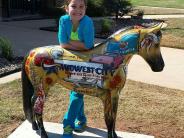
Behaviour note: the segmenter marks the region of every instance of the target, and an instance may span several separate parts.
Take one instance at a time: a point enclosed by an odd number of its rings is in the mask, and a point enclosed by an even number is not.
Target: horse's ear
[[[161,29],[166,27],[168,25],[166,23],[162,22],[160,23],[159,23],[155,25],[150,28],[148,28],[148,33],[155,33],[161,30]]]
[[[167,23],[164,23],[164,21],[161,27],[162,28],[160,29],[165,28],[167,27]]]

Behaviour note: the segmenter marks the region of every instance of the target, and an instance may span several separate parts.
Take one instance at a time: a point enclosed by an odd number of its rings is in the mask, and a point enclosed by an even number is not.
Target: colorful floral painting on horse
[[[48,138],[48,137],[44,128],[42,116],[45,98],[51,86],[52,86],[56,83],[60,83],[64,87],[70,90],[73,90],[80,93],[98,97],[103,101],[105,120],[108,130],[108,138],[117,138],[115,130],[115,123],[117,112],[119,94],[124,87],[127,75],[127,67],[134,54],[137,54],[144,58],[154,72],[162,71],[164,67],[164,62],[160,50],[161,31],[162,23],[161,23],[149,28],[136,28],[132,27],[128,29],[122,29],[112,35],[104,42],[90,50],[81,52],[67,50],[58,46],[53,46],[41,47],[33,49],[25,59],[23,64],[22,75],[23,99],[24,111],[27,119],[32,123],[33,129],[37,130],[40,127],[42,138]]]

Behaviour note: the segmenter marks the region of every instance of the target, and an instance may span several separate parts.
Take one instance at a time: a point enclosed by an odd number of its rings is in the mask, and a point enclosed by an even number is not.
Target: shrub
[[[129,0],[104,0],[104,6],[106,7],[106,11],[110,12],[108,13],[112,15],[115,14],[117,20],[118,18],[118,16],[122,16],[126,14],[132,10],[132,5]]]
[[[102,20],[101,29],[101,33],[111,33],[112,31],[112,23],[113,25],[112,20],[108,19],[104,19]]]
[[[89,16],[93,17],[110,16],[115,15],[117,19],[119,17],[117,16],[122,16],[126,14],[132,10],[132,5],[130,1],[128,0],[88,0],[86,14]],[[46,4],[45,4],[44,0],[42,0],[43,5],[41,9],[41,14],[47,16],[51,18],[58,18],[62,15],[65,14],[65,10],[61,7],[63,7],[63,1],[60,2],[62,3],[56,4],[58,3],[54,4],[51,0],[50,3],[50,5]]]
[[[103,0],[88,0],[87,9],[86,14],[89,16],[94,17],[98,17],[107,15],[106,12],[103,2]]]
[[[1,37],[0,38],[0,47],[1,55],[5,58],[9,60],[11,60],[13,57],[12,47],[10,41],[8,39]]]
[[[142,17],[144,15],[144,11],[142,10],[138,10],[137,15],[137,16]]]

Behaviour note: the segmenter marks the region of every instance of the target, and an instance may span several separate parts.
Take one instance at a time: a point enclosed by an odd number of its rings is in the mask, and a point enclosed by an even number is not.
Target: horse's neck
[[[128,65],[133,56],[133,54],[128,54],[124,56],[123,64],[126,65]]]

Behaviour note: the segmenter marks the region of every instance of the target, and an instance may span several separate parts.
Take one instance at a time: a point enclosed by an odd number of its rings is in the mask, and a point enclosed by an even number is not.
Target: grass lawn
[[[184,49],[184,18],[172,18],[174,19],[169,18],[167,19],[163,19],[168,25],[167,27],[162,30],[163,34],[162,43],[161,41],[161,46],[168,47],[183,49]],[[177,14],[184,14],[184,10],[180,11],[174,10],[169,10],[157,9],[147,8],[143,8],[145,14],[172,14],[170,13]],[[138,2],[153,3],[149,1],[144,1],[136,0],[136,2]],[[182,3],[181,4],[181,0],[180,0],[180,4],[178,0],[176,3],[179,3],[179,5],[183,5],[183,9],[184,8],[184,4],[183,0],[182,1]],[[163,0],[161,1],[153,1],[156,2],[160,2],[165,1],[166,3],[170,3],[171,1],[171,0],[166,2],[167,1]]]
[[[166,88],[128,80],[124,89],[121,93],[119,103],[117,122],[116,126],[117,130],[140,133],[146,134],[153,135],[157,138],[184,138],[184,91],[173,89]],[[19,79],[10,83],[0,85],[0,137],[3,138],[7,137],[16,127],[24,121],[24,117],[22,109],[21,83]],[[46,101],[44,113],[44,121],[60,122],[67,108],[69,98],[67,90],[57,84],[56,86],[51,89]],[[87,116],[88,120],[88,125],[95,127],[106,128],[105,126],[103,114],[103,107],[101,101],[97,98],[85,96],[85,112]]]
[[[182,0],[130,0],[133,5],[138,6],[151,6],[160,7],[175,8],[179,8],[184,9],[184,1]]]
[[[184,22],[184,18],[177,18],[175,19],[164,19],[165,21],[168,25],[167,27],[163,29],[163,38],[161,44],[161,46],[176,48],[184,49],[184,25],[183,27]]]

